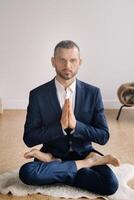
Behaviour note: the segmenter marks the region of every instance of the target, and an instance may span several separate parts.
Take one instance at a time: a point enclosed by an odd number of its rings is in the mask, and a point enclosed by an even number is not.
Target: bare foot
[[[30,150],[30,151],[25,153],[24,156],[26,159],[34,158],[35,153],[37,149],[34,149]]]
[[[86,159],[89,161],[90,165],[92,161],[92,166],[103,165],[110,164],[114,166],[115,166],[115,167],[120,165],[120,161],[115,157],[109,154],[108,155],[102,156],[94,156],[90,158]]]
[[[95,154],[90,155],[83,160],[74,161],[76,162],[77,170],[81,169],[82,168],[92,167],[94,166],[103,165],[110,164],[114,166],[119,166],[120,164],[119,160],[113,156],[109,154],[110,155],[101,156],[95,153]]]
[[[35,149],[33,149],[31,150],[30,151],[25,153],[24,156],[26,159],[35,158],[36,158],[41,161],[45,162],[49,162],[55,160],[59,160],[60,161],[62,160],[54,157],[53,156],[51,153],[46,153],[39,151],[41,150]]]
[[[107,162],[107,164],[110,164],[116,167],[120,165],[120,163],[119,159],[118,159],[115,157],[109,154],[110,155],[103,156],[106,158],[104,158]]]

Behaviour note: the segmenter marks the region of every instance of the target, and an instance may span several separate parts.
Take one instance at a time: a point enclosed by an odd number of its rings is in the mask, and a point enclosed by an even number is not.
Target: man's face
[[[78,49],[75,47],[68,49],[63,48],[59,48],[56,50],[56,54],[55,55],[52,59],[52,64],[55,69],[58,76],[63,79],[66,80],[72,79],[77,73],[80,65],[81,63],[81,61]]]

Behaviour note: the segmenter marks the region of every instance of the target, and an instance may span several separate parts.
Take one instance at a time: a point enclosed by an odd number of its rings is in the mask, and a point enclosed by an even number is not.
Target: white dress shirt
[[[70,99],[72,103],[73,110],[74,112],[75,105],[75,101],[76,85],[76,80],[74,80],[74,81],[69,87],[65,89],[63,85],[55,78],[55,83],[57,94],[58,99],[60,104],[61,109],[63,109],[64,103],[66,98],[67,100],[68,98]],[[66,135],[67,134],[64,130],[63,128],[63,133]],[[73,129],[71,133],[75,132],[74,131]]]

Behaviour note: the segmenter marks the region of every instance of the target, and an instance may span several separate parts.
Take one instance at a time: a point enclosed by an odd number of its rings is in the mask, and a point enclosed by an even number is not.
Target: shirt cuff
[[[62,127],[63,134],[66,135],[67,135],[66,129],[63,129]],[[73,134],[75,132],[75,128],[74,130],[73,128],[69,134]]]
[[[72,134],[75,132],[75,129],[71,129],[73,130],[69,133]]]
[[[63,134],[66,135],[67,135],[66,131],[62,128]]]

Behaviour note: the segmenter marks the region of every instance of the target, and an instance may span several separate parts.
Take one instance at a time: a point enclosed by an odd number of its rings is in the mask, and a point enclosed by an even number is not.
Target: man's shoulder
[[[54,79],[51,80],[43,84],[38,86],[38,87],[35,88],[30,91],[30,94],[39,94],[43,92],[43,93],[48,91],[53,84],[54,83]]]
[[[80,81],[82,80],[77,80],[78,84],[80,84],[84,89],[92,91],[96,91],[100,90],[99,87],[96,86],[88,83],[86,82]]]

